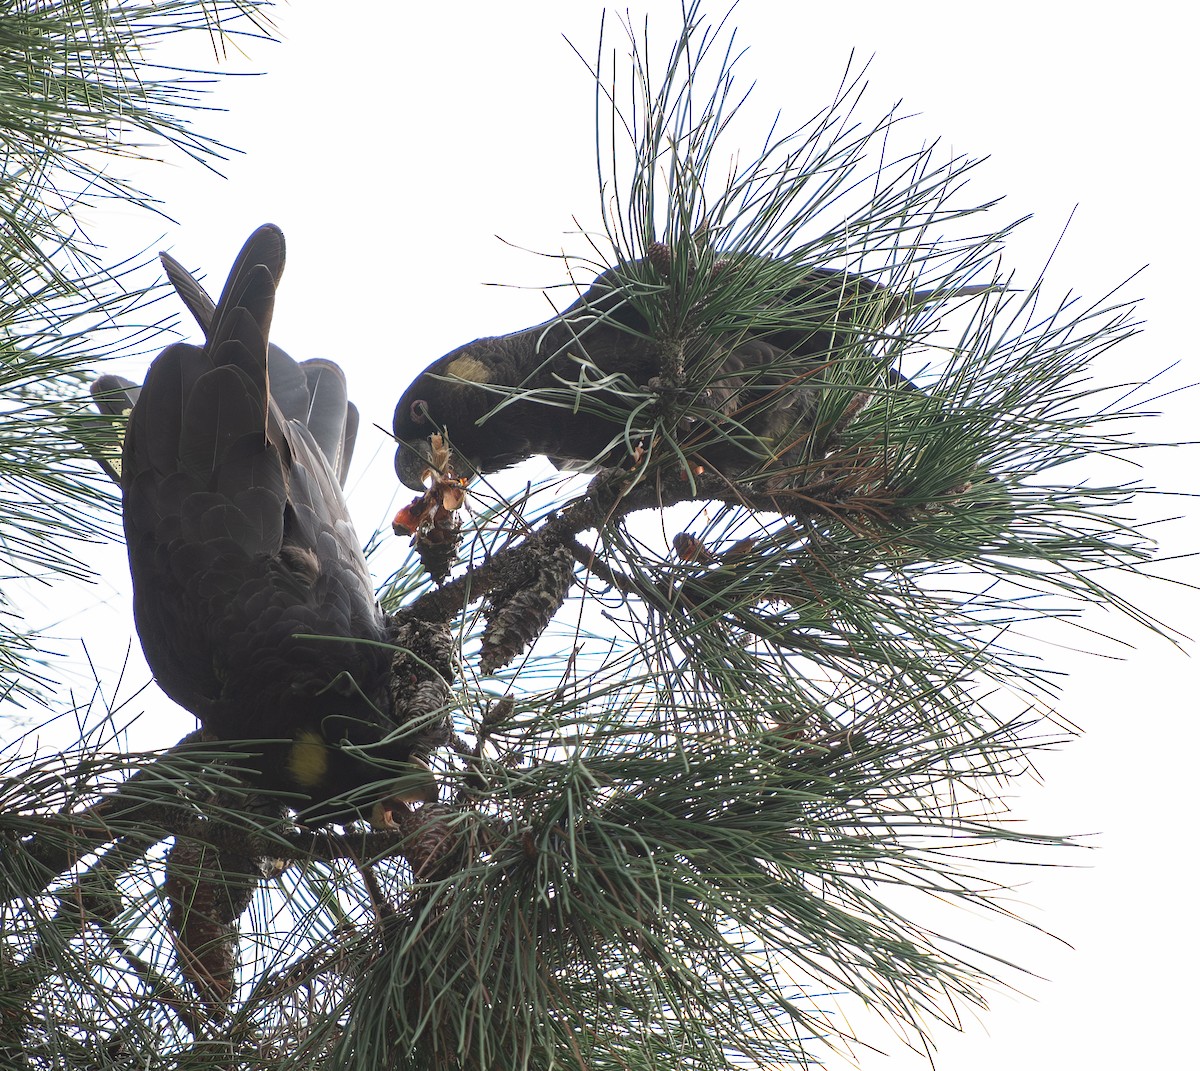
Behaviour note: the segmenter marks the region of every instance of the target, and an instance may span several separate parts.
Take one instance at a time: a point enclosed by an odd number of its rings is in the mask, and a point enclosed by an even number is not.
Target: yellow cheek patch
[[[486,364],[471,356],[462,356],[450,362],[445,369],[446,375],[471,382],[486,383],[490,381],[490,372]]]
[[[287,756],[287,765],[290,773],[299,785],[309,788],[314,787],[324,780],[328,767],[328,746],[322,737],[314,732],[307,731],[298,733]]]

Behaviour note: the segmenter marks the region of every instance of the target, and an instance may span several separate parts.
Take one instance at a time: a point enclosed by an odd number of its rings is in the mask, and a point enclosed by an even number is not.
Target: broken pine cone
[[[457,550],[461,542],[461,519],[458,512],[465,501],[467,479],[454,476],[450,461],[450,450],[442,436],[435,433],[431,438],[431,464],[425,475],[433,477],[429,488],[397,513],[393,521],[393,530],[398,535],[409,535],[426,571],[435,582],[440,583],[446,579],[456,559]]]
[[[503,588],[492,594],[482,641],[481,667],[485,673],[491,673],[508,665],[540,636],[564,601],[574,577],[574,557],[565,547],[557,546],[550,550],[539,548],[534,559],[534,575],[531,581]]]

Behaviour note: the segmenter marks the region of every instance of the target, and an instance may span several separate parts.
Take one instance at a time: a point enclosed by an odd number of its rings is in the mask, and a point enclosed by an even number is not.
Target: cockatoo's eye
[[[421,425],[431,422],[427,401],[420,399],[411,402],[409,411],[410,417],[414,424]]]

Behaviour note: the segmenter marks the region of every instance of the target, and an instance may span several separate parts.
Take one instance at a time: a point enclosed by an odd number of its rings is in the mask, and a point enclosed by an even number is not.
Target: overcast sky
[[[346,6],[298,3],[277,13],[285,44],[252,47],[248,67],[270,73],[221,87],[213,102],[230,109],[203,128],[244,150],[217,179],[192,168],[155,169],[146,180],[179,226],[103,212],[93,218],[96,235],[118,247],[164,244],[189,267],[203,267],[215,290],[247,233],[266,220],[284,228],[290,252],[272,336],[297,356],[330,356],[343,364],[364,417],[351,501],[362,535],[391,514],[390,449],[371,423],[388,425],[395,400],[416,372],[438,355],[473,338],[526,326],[548,315],[539,286],[563,281],[561,266],[522,251],[570,247],[573,218],[596,225],[592,81],[562,36],[593,54],[602,5],[591,1],[401,5],[371,1]],[[1166,14],[1184,5],[873,3],[840,4],[745,0],[737,10],[743,84],[758,80],[751,104],[765,125],[777,109],[795,127],[831,101],[850,53],[873,58],[863,119],[874,120],[902,97],[914,137],[990,159],[973,181],[975,200],[1006,194],[993,224],[1035,213],[1008,242],[1004,265],[1029,281],[1037,276],[1073,208],[1076,214],[1049,272],[1051,289],[1098,297],[1147,263],[1131,293],[1145,295],[1145,328],[1105,370],[1135,378],[1178,361],[1171,385],[1200,378],[1192,330],[1195,167],[1194,27]],[[982,1024],[936,1031],[940,1068],[978,1071],[1185,1066],[1177,1047],[1196,1004],[1193,851],[1182,818],[1194,810],[1197,706],[1194,662],[1160,639],[1097,610],[1084,623],[1135,644],[1124,661],[1046,650],[1067,672],[1060,709],[1087,732],[1083,739],[1041,763],[1045,785],[1028,785],[1013,796],[1015,814],[1037,832],[1091,834],[1095,851],[1062,854],[1063,869],[1024,874],[1020,911],[1074,948],[991,922],[963,930],[1038,974],[1021,983],[1036,1001],[999,994]],[[101,583],[58,628],[59,635],[128,637],[128,581],[118,547]],[[1198,598],[1185,586],[1129,582],[1116,585],[1184,633],[1196,630]],[[1197,491],[1198,451],[1188,448],[1146,453],[1146,482],[1174,491]],[[1142,506],[1140,516],[1194,515],[1160,531],[1165,556],[1185,555],[1200,542],[1200,529],[1189,503],[1156,500]],[[1197,393],[1165,399],[1165,416],[1140,433],[1165,442],[1196,438]],[[138,744],[168,745],[190,728],[192,719],[159,699],[142,698],[158,714],[138,727]],[[678,21],[677,3],[646,0],[630,10],[649,14],[664,53]],[[863,1053],[862,1067],[906,1071],[924,1063],[892,1042],[893,1057]],[[1157,571],[1195,583],[1200,569],[1184,562]],[[125,692],[147,675],[135,662]]]

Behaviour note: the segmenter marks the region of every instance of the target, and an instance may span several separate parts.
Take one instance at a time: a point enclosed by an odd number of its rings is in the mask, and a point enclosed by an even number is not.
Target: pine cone
[[[491,673],[509,664],[529,646],[544,630],[563,603],[574,577],[574,558],[566,547],[558,546],[549,551],[541,550],[534,564],[535,573],[531,583],[505,588],[493,593],[482,641],[481,667],[485,673]]]
[[[450,702],[450,686],[456,671],[455,644],[449,625],[420,621],[401,621],[395,623],[389,639],[398,648],[391,665],[391,684],[394,708],[403,724],[410,721],[418,724],[413,733],[413,754],[420,758],[426,758],[432,750],[447,743],[450,738],[450,725],[444,714]],[[442,712],[444,716],[431,718],[436,712]]]
[[[178,838],[168,853],[164,888],[169,904],[169,923],[175,945],[178,967],[205,1002],[226,1010],[232,998],[238,959],[239,934],[237,921],[249,905],[258,882],[265,876],[264,861],[242,851],[216,848],[191,839]]]
[[[417,881],[433,881],[447,876],[460,861],[462,838],[455,834],[454,825],[450,820],[457,811],[444,805],[432,803],[396,815],[395,825],[402,834],[402,854],[409,864]]]

